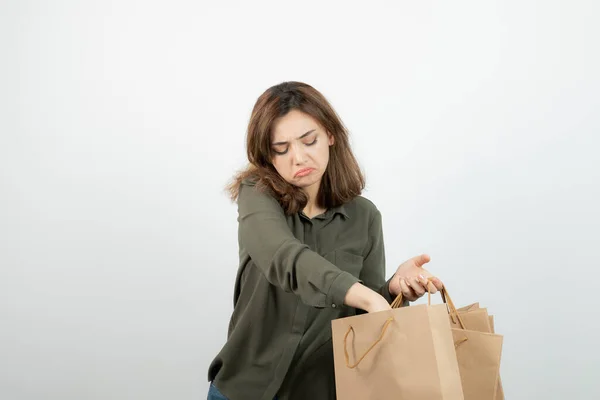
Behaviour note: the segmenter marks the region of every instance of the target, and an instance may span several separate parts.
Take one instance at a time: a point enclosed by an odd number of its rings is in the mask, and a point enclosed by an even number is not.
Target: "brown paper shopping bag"
[[[457,310],[452,300],[445,290],[446,301],[450,311],[450,321],[456,347],[456,351],[461,377],[465,400],[499,400],[498,394],[499,384],[499,371],[503,340],[503,336],[491,333],[487,309],[476,309],[470,308],[461,312]],[[503,397],[502,392],[500,387],[500,396]]]
[[[461,381],[454,343],[449,321],[447,305],[419,305],[337,319],[332,321],[332,332],[337,400],[464,400]],[[401,301],[393,306],[398,307]]]
[[[494,400],[505,400],[504,395],[501,377],[499,374],[498,381],[498,386],[496,391],[496,395]],[[495,333],[494,322],[494,318],[493,316],[489,316],[489,322],[491,330],[491,333]]]
[[[486,309],[482,308],[483,309],[472,310],[466,313],[461,313],[459,310],[458,313],[460,314],[461,318],[468,330],[472,330],[480,332],[491,333],[491,328],[489,322],[489,316]],[[461,328],[460,324],[458,320],[454,314],[450,314],[450,322],[452,328]]]
[[[494,322],[494,317],[488,314],[486,308],[480,308],[479,302],[457,309],[458,313],[461,314],[467,328],[471,330],[476,330],[488,333],[495,333]],[[494,400],[504,400],[504,394],[500,374],[498,378],[498,383]],[[457,319],[451,316],[451,326],[455,328],[459,327]],[[487,317],[487,323],[485,322]]]
[[[458,309],[457,310],[462,313],[471,311],[472,310],[476,310],[480,308],[479,303],[474,303],[467,306],[462,307]]]

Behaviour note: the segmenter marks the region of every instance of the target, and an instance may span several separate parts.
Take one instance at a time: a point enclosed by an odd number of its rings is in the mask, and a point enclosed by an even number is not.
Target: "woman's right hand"
[[[383,296],[358,282],[351,286],[346,295],[345,300],[345,304],[352,307],[364,310],[370,313],[387,310],[391,310],[391,306]]]

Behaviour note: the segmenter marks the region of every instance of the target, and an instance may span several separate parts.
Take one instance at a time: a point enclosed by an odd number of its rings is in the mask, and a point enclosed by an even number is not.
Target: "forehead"
[[[297,138],[309,131],[315,129],[319,132],[321,128],[319,123],[309,115],[297,110],[293,110],[284,116],[277,119],[273,125],[271,135],[271,140],[276,142],[283,141],[289,141]]]

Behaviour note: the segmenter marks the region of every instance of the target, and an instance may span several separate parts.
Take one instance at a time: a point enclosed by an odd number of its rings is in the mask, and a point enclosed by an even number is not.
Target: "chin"
[[[310,176],[310,179],[304,178],[295,178],[291,183],[296,186],[301,188],[305,188],[310,187],[320,182],[321,176],[315,177]]]

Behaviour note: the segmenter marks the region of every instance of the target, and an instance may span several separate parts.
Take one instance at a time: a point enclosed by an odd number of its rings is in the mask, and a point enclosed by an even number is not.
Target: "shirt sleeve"
[[[307,305],[321,308],[342,306],[347,292],[359,279],[347,272],[340,269],[304,244],[293,235],[288,225],[283,209],[274,197],[260,191],[254,185],[242,184],[238,199],[239,238],[241,246],[246,250],[255,264],[263,273],[270,283],[295,294]]]
[[[389,291],[389,285],[391,278],[386,281],[385,277],[386,273],[386,265],[384,239],[383,234],[382,217],[380,211],[376,209],[372,220],[369,226],[369,242],[367,253],[363,262],[363,268],[361,272],[360,278],[364,285],[379,293],[391,304],[395,298]],[[408,305],[408,301],[404,300],[402,305]]]

